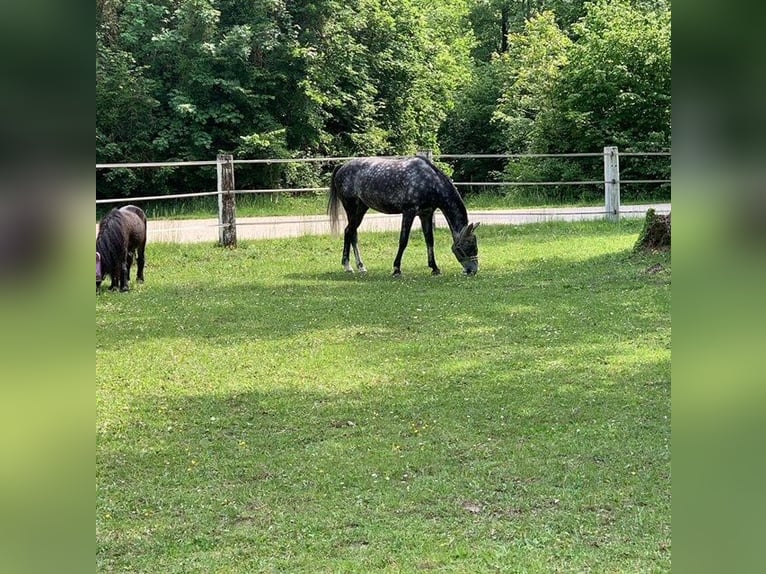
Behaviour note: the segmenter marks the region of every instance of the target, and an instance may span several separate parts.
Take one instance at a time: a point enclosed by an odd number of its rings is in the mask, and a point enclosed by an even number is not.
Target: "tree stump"
[[[650,208],[647,212],[643,228],[633,248],[633,252],[642,252],[669,251],[671,247],[671,214],[665,215],[660,215],[656,214],[655,210]]]

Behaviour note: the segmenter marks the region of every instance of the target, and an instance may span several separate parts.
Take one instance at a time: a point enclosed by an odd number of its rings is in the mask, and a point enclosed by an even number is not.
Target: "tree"
[[[504,133],[493,125],[493,116],[502,93],[502,78],[500,66],[496,57],[493,61],[486,63],[477,63],[472,66],[468,82],[457,96],[455,105],[447,115],[439,130],[439,144],[441,149],[453,154],[504,154],[507,150]],[[504,168],[501,160],[480,159],[462,159],[454,162],[453,178],[465,181],[489,181]]]
[[[474,60],[485,62],[491,60],[493,54],[505,54],[510,48],[509,35],[522,32],[526,21],[545,11],[549,11],[555,15],[557,25],[567,31],[573,23],[584,14],[584,0],[479,0],[474,2],[469,17],[472,30],[477,40],[473,53]]]
[[[528,20],[523,32],[509,35],[509,53],[498,58],[503,68],[504,82],[493,121],[502,129],[508,150],[513,152],[548,153],[591,152],[601,150],[604,145],[617,145],[624,151],[662,150],[670,146],[670,14],[661,4],[659,9],[638,8],[626,0],[599,0],[586,5],[586,15],[573,26],[573,41],[557,24],[553,14],[545,12]],[[599,180],[602,168],[598,161],[553,159],[543,161],[510,163],[506,169],[506,177],[528,180]],[[656,159],[647,159],[626,164],[622,174],[627,180],[633,176],[667,178],[667,163]],[[546,195],[571,200],[596,190],[561,186],[546,189]],[[631,186],[626,193],[640,193],[642,189]]]
[[[627,149],[667,148],[670,144],[671,63],[670,48],[670,11],[639,10],[625,0],[600,0],[588,6],[587,15],[573,28],[577,36],[570,59],[571,65],[566,67],[556,91],[550,132],[541,132],[536,140],[541,147],[549,146],[554,132],[557,138],[566,137],[569,147],[575,143],[595,150],[605,142]]]
[[[97,0],[96,69],[96,161],[199,160],[227,151],[244,158],[412,153],[423,148],[453,152],[595,151],[607,144],[639,150],[670,146],[670,4],[660,0],[602,0],[584,5],[580,0],[164,0]],[[97,172],[98,197],[121,196],[145,189],[158,193],[212,189],[213,171],[208,168]],[[474,180],[500,177],[529,178],[591,179],[595,168],[558,160],[532,164],[481,160],[456,162],[455,177]],[[275,165],[238,167],[238,185],[250,187],[315,186],[324,181],[328,167]],[[624,166],[625,175],[667,176],[655,160],[635,160]]]
[[[353,151],[368,154],[413,152],[422,146],[435,147],[437,130],[453,101],[464,67],[468,65],[468,45],[456,34],[444,34],[443,28],[456,29],[464,2],[454,1],[451,9],[429,11],[429,18],[413,1],[357,0],[338,6],[324,18],[318,10],[310,10],[311,26],[301,25],[300,46],[302,76],[298,83],[303,104],[299,112],[305,118],[298,125],[307,126],[316,133],[310,141],[326,150],[344,153]],[[437,22],[442,30],[434,29]]]
[[[537,121],[540,114],[545,115],[554,105],[553,97],[554,89],[562,76],[562,71],[569,62],[569,56],[573,43],[557,24],[553,12],[547,11],[536,15],[527,21],[522,33],[511,34],[509,38],[509,52],[499,58],[503,79],[502,89],[492,121],[500,126],[510,152],[535,151],[535,142],[539,137],[536,133],[541,122]]]
[[[539,151],[581,152],[599,150],[605,145],[616,145],[623,151],[643,151],[671,148],[671,89],[670,12],[664,9],[648,10],[636,8],[625,0],[599,1],[587,5],[587,15],[573,27],[576,37],[569,60],[553,90],[550,109],[543,115],[533,133],[532,148]],[[668,178],[667,164],[649,158],[640,164],[625,165],[621,174],[626,180],[636,175]],[[584,167],[580,176],[585,179],[595,178],[600,168],[596,165],[589,169]],[[629,193],[640,193],[641,188],[633,186],[625,190]]]

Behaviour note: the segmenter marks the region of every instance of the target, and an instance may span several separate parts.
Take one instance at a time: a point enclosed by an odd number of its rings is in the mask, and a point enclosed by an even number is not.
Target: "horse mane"
[[[99,231],[96,240],[96,250],[101,256],[102,267],[104,275],[111,274],[116,264],[121,261],[125,247],[125,236],[122,224],[123,214],[119,209],[115,208],[107,213],[101,220],[99,226]]]
[[[464,226],[468,224],[468,216],[464,201],[453,182],[441,169],[428,159],[422,156],[417,156],[425,162],[433,171],[442,182],[446,188],[452,191],[452,195],[445,198],[460,215],[465,221]],[[453,234],[462,230],[460,229],[453,229]],[[452,225],[448,218],[448,223],[452,229]]]
[[[421,159],[434,171],[442,182],[445,183],[448,188],[452,190],[460,197],[459,193],[453,182],[451,180],[441,169],[432,162],[426,158],[422,156],[417,156]]]

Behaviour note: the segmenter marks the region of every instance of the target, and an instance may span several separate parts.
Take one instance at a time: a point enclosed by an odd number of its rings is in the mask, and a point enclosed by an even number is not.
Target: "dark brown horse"
[[[130,287],[130,270],[135,254],[137,262],[137,281],[143,284],[144,278],[145,250],[147,235],[147,222],[145,214],[139,207],[129,205],[118,209],[112,209],[100,221],[96,244],[96,287],[99,292],[103,280],[106,275],[112,276],[110,290],[128,291]]]
[[[427,248],[429,266],[433,275],[441,274],[434,257],[433,217],[436,209],[442,210],[453,236],[452,251],[468,276],[478,272],[478,246],[474,231],[479,224],[469,223],[466,208],[454,185],[446,175],[423,156],[403,159],[369,158],[354,159],[335,169],[331,180],[328,211],[333,229],[337,229],[339,218],[339,203],[343,205],[348,221],[344,234],[342,265],[349,272],[353,271],[349,262],[351,248],[354,253],[358,270],[364,273],[366,269],[359,254],[357,230],[369,208],[388,214],[402,213],[402,220],[398,252],[393,263],[393,276],[401,275],[401,261],[415,216],[419,216]]]

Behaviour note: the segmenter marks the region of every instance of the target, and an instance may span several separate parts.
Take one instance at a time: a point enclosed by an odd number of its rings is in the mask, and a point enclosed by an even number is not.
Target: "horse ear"
[[[101,262],[101,256],[99,252],[96,252],[96,262],[99,263]]]
[[[464,236],[466,237],[474,233],[475,229],[480,225],[480,221],[479,223],[469,223],[464,230]]]

